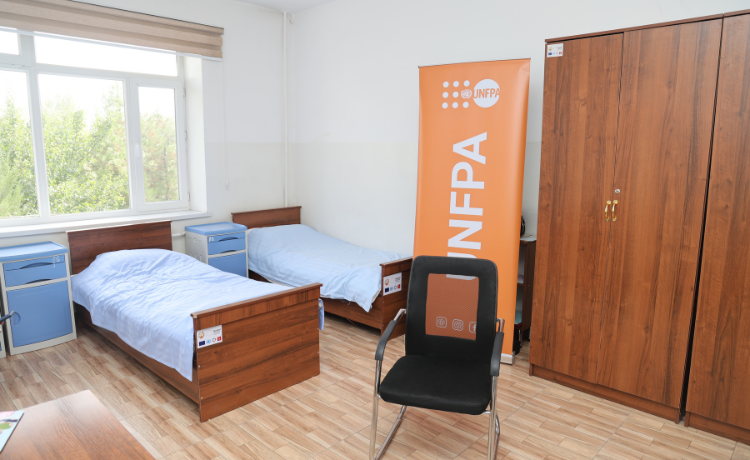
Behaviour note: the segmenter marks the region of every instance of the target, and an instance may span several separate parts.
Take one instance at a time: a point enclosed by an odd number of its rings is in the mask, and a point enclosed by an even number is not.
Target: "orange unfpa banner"
[[[506,319],[503,353],[512,356],[512,336],[516,304],[519,248],[529,82],[530,59],[454,64],[420,68],[420,117],[418,187],[414,255],[430,255],[483,258],[494,261],[499,269],[498,317]],[[446,324],[470,324],[472,320],[465,309],[456,309]]]

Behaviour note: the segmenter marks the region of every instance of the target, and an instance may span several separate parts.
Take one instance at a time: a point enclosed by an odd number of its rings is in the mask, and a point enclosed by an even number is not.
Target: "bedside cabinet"
[[[246,233],[247,228],[243,225],[226,222],[217,223],[189,226],[185,227],[186,235],[186,250],[188,255],[221,270],[241,276],[248,277],[246,254]]]
[[[6,321],[4,327],[7,334],[7,351],[12,355],[41,349],[59,344],[76,338],[69,270],[68,248],[55,243],[48,242],[0,248],[0,287],[2,291],[2,310],[4,315],[13,311],[17,313]]]

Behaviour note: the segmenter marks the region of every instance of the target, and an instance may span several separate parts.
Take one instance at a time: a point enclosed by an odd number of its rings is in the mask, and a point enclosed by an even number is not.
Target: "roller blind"
[[[222,58],[222,39],[223,29],[204,25],[67,0],[0,0],[0,26],[30,31],[55,34],[169,50],[182,53],[214,58]]]

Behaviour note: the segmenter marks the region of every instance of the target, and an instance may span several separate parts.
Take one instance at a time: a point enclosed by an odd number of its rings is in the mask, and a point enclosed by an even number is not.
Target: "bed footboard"
[[[274,294],[199,312],[192,314],[195,331],[222,326],[222,342],[196,350],[200,415],[202,422],[320,374],[319,353],[318,302],[321,284],[314,284]]]
[[[381,322],[380,327],[381,336],[389,324],[395,317],[399,310],[406,307],[410,274],[413,259],[410,257],[381,264],[381,282],[384,277],[401,272],[402,274],[402,287],[401,291],[391,294],[383,295],[382,291],[377,298],[373,306],[379,308],[381,312]],[[402,317],[397,326],[392,333],[391,338],[397,337],[405,333],[405,318]]]

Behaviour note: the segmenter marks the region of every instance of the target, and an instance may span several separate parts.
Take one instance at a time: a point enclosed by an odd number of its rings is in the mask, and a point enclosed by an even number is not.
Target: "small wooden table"
[[[4,460],[94,459],[154,459],[142,446],[115,418],[101,402],[89,390],[24,409],[24,414],[0,456]]]

